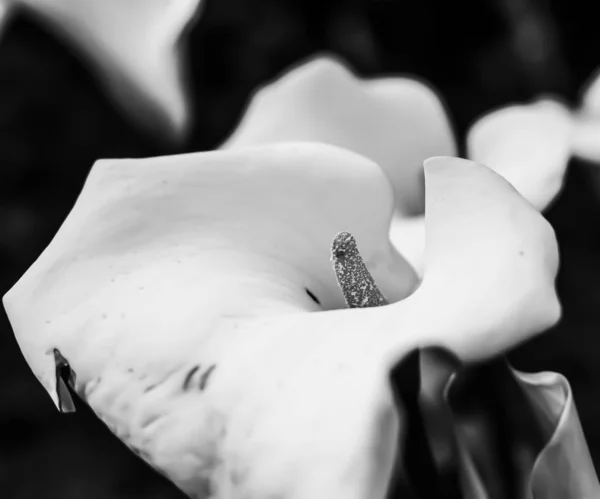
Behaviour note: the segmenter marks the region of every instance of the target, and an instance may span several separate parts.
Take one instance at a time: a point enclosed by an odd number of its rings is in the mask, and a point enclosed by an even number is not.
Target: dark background
[[[321,50],[340,56],[361,75],[412,73],[431,82],[442,93],[461,139],[469,123],[486,110],[509,102],[525,100],[549,91],[575,105],[581,86],[600,63],[600,34],[594,2],[557,0],[465,0],[458,2],[423,0],[351,0],[345,1],[209,0],[189,36],[189,57],[196,123],[184,144],[173,144],[145,132],[122,117],[82,63],[69,48],[28,18],[15,17],[0,39],[0,295],[12,285],[43,250],[70,209],[94,160],[107,157],[136,157],[212,149],[236,126],[253,90],[299,60]],[[66,499],[177,498],[183,495],[129,452],[83,405],[75,414],[59,415],[22,358],[4,314],[0,320],[0,497],[10,499]],[[600,465],[600,339],[596,338],[600,321],[600,236],[600,202],[592,190],[588,175],[590,166],[572,160],[564,192],[547,215],[558,233],[562,262],[558,285],[565,316],[556,329],[511,353],[514,364],[525,371],[554,370],[565,374],[573,386],[575,398],[596,466]]]

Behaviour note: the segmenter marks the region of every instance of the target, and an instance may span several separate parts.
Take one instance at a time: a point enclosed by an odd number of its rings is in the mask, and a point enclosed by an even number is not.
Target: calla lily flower
[[[390,234],[393,244],[422,277],[425,267],[426,227],[425,216],[419,213],[420,188],[417,164],[429,154],[454,154],[455,147],[448,119],[435,92],[417,81],[404,78],[360,80],[339,62],[323,56],[299,66],[257,93],[240,125],[223,147],[227,149],[250,145],[300,139],[335,144],[352,150],[378,161],[394,186],[396,201]],[[493,169],[507,180],[538,210],[544,210],[560,192],[572,147],[573,123],[571,113],[564,104],[548,97],[523,105],[511,105],[486,114],[475,122],[468,130],[466,148],[469,157]],[[536,407],[535,419],[547,429],[543,440],[549,446],[538,449],[536,462],[522,476],[527,498],[534,491],[544,497],[583,497],[598,494],[598,485],[567,381],[555,373],[525,374],[504,366],[494,375],[504,380],[511,379],[530,399],[526,405]],[[467,474],[465,489],[468,497],[485,497],[485,486],[475,477]],[[557,464],[561,460],[577,464],[568,468]],[[387,93],[377,94],[374,88],[387,88]],[[508,406],[515,406],[515,399],[505,401]]]
[[[395,207],[392,187],[379,165],[351,151],[323,144],[288,143],[157,158],[101,161],[94,166],[74,207],[47,249],[4,297],[4,304],[25,359],[56,405],[62,409],[70,386],[128,446],[192,497],[312,499],[316,497],[369,499],[385,497],[392,474],[401,474],[407,463],[396,463],[397,445],[407,439],[403,405],[393,400],[389,379],[391,368],[411,351],[431,345],[446,348],[464,362],[485,360],[552,326],[561,314],[553,283],[558,265],[557,245],[552,227],[506,180],[486,167],[463,159],[440,157],[425,161],[426,262],[423,281],[415,291],[416,275],[390,243],[388,232]],[[372,308],[347,309],[328,257],[333,236],[345,230],[355,237],[363,260],[389,304]]]
[[[3,0],[0,4],[1,20],[4,24],[14,10],[22,10],[38,18],[51,29],[68,40],[89,60],[97,75],[120,105],[138,124],[175,138],[181,138],[190,122],[181,40],[186,29],[194,20],[199,10],[201,0]]]
[[[390,236],[394,244],[421,276],[424,268],[424,235],[422,162],[432,156],[456,155],[456,146],[449,119],[440,99],[430,87],[412,78],[392,77],[363,80],[358,78],[338,60],[324,56],[315,58],[293,69],[256,93],[238,127],[221,148],[226,149],[286,141],[303,140],[327,143],[352,150],[377,162],[388,176],[394,188],[396,208]],[[539,210],[545,209],[560,191],[571,150],[571,118],[569,110],[561,103],[548,98],[525,105],[513,105],[486,114],[471,126],[467,139],[468,157],[493,169],[504,177]]]

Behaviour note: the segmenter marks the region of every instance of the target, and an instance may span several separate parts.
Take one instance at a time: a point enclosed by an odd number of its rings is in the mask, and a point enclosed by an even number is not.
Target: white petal
[[[395,302],[413,292],[417,280],[412,269],[393,249],[387,236],[393,205],[391,188],[377,165],[348,151],[318,144],[279,145],[262,148],[144,159],[100,162],[94,166],[77,204],[48,248],[8,295],[7,301],[19,308],[36,309],[34,314],[14,315],[27,323],[16,327],[51,343],[62,336],[54,322],[65,313],[69,320],[87,321],[90,316],[95,317],[89,335],[106,328],[103,313],[120,325],[120,312],[128,315],[137,309],[141,315],[149,300],[168,310],[165,328],[174,315],[187,317],[199,302],[214,315],[255,316],[316,308],[304,289],[308,287],[326,309],[345,307],[329,258],[331,241],[343,229],[357,236],[364,259],[387,298]],[[44,374],[42,381],[51,392],[54,382],[52,352],[49,344],[35,354],[43,357],[29,363]],[[189,297],[183,301],[176,290],[185,289]],[[11,300],[10,295],[29,298]],[[82,315],[70,314],[75,307]]]
[[[386,295],[401,295],[415,281],[386,238],[393,207],[390,185],[374,163],[338,148],[299,144],[151,159],[109,162],[95,166],[75,207],[48,248],[3,300],[25,358],[51,395],[54,391],[52,349],[59,348],[77,374],[77,389],[113,431],[189,494],[211,492],[215,497],[288,498],[342,497],[352,499],[383,498],[391,470],[398,433],[403,433],[402,414],[395,411],[387,380],[391,366],[415,347],[431,344],[446,346],[468,361],[494,355],[555,323],[560,312],[553,285],[557,264],[557,247],[551,227],[506,181],[485,167],[451,157],[427,161],[427,256],[424,281],[416,292],[404,300],[380,308],[320,311],[303,290],[308,286],[327,308],[341,306],[328,256],[332,233],[345,229],[355,235],[366,262]],[[198,389],[199,377],[215,366],[207,389]],[[199,368],[189,390],[182,386],[195,365]]]
[[[474,123],[468,133],[467,144],[469,158],[490,167],[505,178],[526,198],[539,210],[545,209],[560,191],[571,152],[571,119],[570,112],[563,104],[549,100],[544,100],[526,105],[513,105],[488,114]]]
[[[426,158],[438,155],[455,155],[454,137],[442,103],[433,90],[424,84],[411,78],[396,77],[360,80],[338,61],[327,57],[318,57],[295,68],[258,92],[254,97],[238,128],[222,147],[226,149],[293,140],[322,142],[346,148],[372,159],[382,167],[394,186],[397,208],[404,213],[420,213],[423,207],[423,183],[421,165]]]
[[[466,160],[455,158],[432,158],[425,162],[426,182],[427,186],[425,276],[423,282],[413,297],[441,304],[436,307],[433,321],[447,326],[446,336],[439,339],[440,344],[448,347],[464,359],[481,358],[507,349],[554,324],[560,316],[560,306],[554,288],[554,281],[558,266],[558,250],[553,228],[510,184],[487,168]]]
[[[22,6],[29,12],[46,22],[50,28],[65,36],[91,60],[98,75],[108,87],[123,108],[144,126],[157,129],[175,137],[181,137],[189,123],[188,97],[186,91],[180,38],[198,11],[201,0],[15,0],[11,5]]]
[[[588,81],[583,86],[581,108],[583,113],[592,117],[600,117],[600,71],[595,71],[590,77]]]
[[[600,115],[596,117],[579,113],[574,116],[573,143],[573,155],[581,159],[594,163],[600,163]]]
[[[580,109],[573,113],[574,126],[573,135],[573,155],[591,163],[600,163],[600,77],[596,71],[590,79],[583,87],[583,92],[581,105]],[[591,173],[595,176],[595,171]]]

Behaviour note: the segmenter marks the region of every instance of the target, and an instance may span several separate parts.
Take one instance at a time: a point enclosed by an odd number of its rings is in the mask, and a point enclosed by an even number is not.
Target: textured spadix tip
[[[355,238],[349,232],[341,232],[336,235],[332,245],[331,258],[338,283],[349,308],[364,308],[384,305],[388,303],[383,294],[379,291],[360,254]]]
[[[355,238],[349,232],[341,232],[335,236],[332,246],[332,261],[341,260],[348,261],[354,258],[360,258]]]

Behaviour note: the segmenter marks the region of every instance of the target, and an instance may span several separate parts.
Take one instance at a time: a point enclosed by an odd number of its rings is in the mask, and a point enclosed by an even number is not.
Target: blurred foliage
[[[43,250],[70,209],[94,160],[110,157],[139,157],[209,149],[217,146],[237,124],[253,90],[316,51],[327,51],[343,58],[362,75],[409,73],[431,82],[443,95],[461,138],[470,122],[483,112],[509,102],[526,100],[542,93],[554,93],[573,104],[581,86],[600,62],[600,33],[595,28],[594,3],[559,0],[466,0],[462,2],[383,0],[209,0],[190,37],[191,85],[193,89],[195,125],[186,144],[174,145],[143,134],[120,116],[87,70],[70,49],[28,19],[14,19],[0,39],[0,291],[6,291]],[[75,414],[59,415],[25,364],[4,315],[0,327],[0,354],[3,370],[0,385],[0,496],[12,499],[57,498],[65,499],[178,498],[182,494],[133,455],[83,406]],[[592,195],[583,165],[571,164],[565,191],[548,215],[557,232],[562,254],[559,290],[564,307],[564,319],[553,331],[517,349],[511,356],[517,367],[526,371],[555,370],[569,378],[595,463],[600,464],[600,407],[596,390],[600,383],[597,334],[600,285],[596,277],[600,270],[600,207]]]

